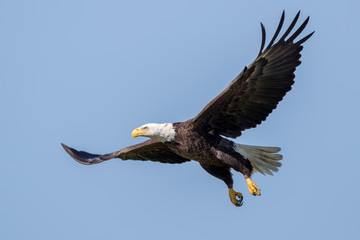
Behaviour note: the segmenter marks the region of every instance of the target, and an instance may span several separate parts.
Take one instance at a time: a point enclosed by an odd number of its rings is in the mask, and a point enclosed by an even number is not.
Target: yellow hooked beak
[[[137,129],[133,130],[132,135],[133,138],[140,136],[141,136],[147,133],[144,129],[140,128],[135,128]]]

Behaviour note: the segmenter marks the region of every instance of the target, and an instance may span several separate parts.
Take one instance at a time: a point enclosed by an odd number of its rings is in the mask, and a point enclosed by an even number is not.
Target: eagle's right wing
[[[294,72],[296,68],[300,63],[300,52],[303,48],[302,44],[312,36],[313,32],[299,40],[295,40],[307,25],[309,17],[304,22],[291,36],[287,38],[294,27],[299,17],[300,11],[297,15],[281,38],[274,44],[283,24],[285,15],[283,11],[279,25],[275,33],[268,46],[263,52],[265,44],[265,29],[262,24],[262,42],[259,54],[253,63],[246,67],[243,72],[238,75],[222,93],[212,100],[196,117],[191,120],[195,128],[200,129],[206,132],[210,132],[228,137],[235,138],[241,135],[242,131],[255,127],[267,118],[267,117],[276,107],[290,89],[294,82]]]
[[[147,160],[164,163],[169,163],[173,164],[186,162],[191,160],[178,155],[172,151],[163,143],[156,140],[151,139],[142,143],[130,146],[115,152],[107,154],[101,155],[97,154],[93,154],[83,151],[78,151],[74,149],[69,147],[62,143],[62,145],[66,152],[75,160],[80,163],[88,165],[98,163],[115,158],[119,158],[123,160],[138,160],[147,161]]]

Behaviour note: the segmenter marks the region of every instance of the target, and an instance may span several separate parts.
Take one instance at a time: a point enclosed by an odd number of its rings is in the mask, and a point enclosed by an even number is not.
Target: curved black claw
[[[91,164],[96,164],[104,161],[109,159],[110,158],[106,159],[107,158],[103,156],[105,155],[92,154],[84,151],[78,151],[65,145],[66,144],[61,143],[61,144],[65,150],[73,159],[82,164],[90,165]]]
[[[238,207],[242,206],[243,204],[243,196],[239,197],[236,198],[237,202],[235,205]]]
[[[243,195],[241,193],[237,192],[236,192],[231,188],[229,188],[229,196],[232,203],[237,207],[239,207],[243,205]]]

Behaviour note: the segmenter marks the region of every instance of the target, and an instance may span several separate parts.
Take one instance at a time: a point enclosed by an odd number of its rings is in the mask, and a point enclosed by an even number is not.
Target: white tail
[[[282,149],[278,147],[270,147],[252,146],[239,144],[235,144],[235,150],[243,156],[250,161],[253,168],[253,172],[259,172],[264,175],[266,174],[273,175],[273,172],[277,172],[279,167],[282,165],[279,161],[282,159],[282,155],[277,153]]]

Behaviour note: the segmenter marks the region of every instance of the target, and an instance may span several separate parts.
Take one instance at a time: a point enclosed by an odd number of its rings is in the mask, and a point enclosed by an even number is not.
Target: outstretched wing
[[[78,151],[74,149],[69,147],[62,143],[62,145],[65,150],[72,158],[80,163],[89,165],[98,163],[115,158],[119,158],[125,160],[130,160],[128,159],[145,161],[147,160],[164,163],[182,163],[191,160],[182,157],[178,155],[169,149],[164,143],[151,139],[142,143],[127,147],[118,151],[111,153],[102,155],[94,154],[82,151]]]
[[[285,13],[283,12],[277,29],[272,39],[263,52],[266,35],[264,26],[261,23],[262,33],[262,42],[259,54],[253,63],[244,69],[230,84],[225,90],[208,104],[195,118],[191,120],[195,126],[200,129],[233,138],[240,136],[243,130],[255,127],[267,118],[267,117],[276,107],[290,89],[294,82],[294,72],[296,68],[300,63],[300,51],[304,48],[300,45],[312,36],[313,32],[295,43],[294,40],[303,30],[308,22],[309,16],[304,22],[289,38],[285,40],[295,25],[299,17],[300,11],[299,11],[287,30],[281,38],[273,45],[282,27],[284,21]]]

